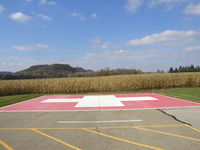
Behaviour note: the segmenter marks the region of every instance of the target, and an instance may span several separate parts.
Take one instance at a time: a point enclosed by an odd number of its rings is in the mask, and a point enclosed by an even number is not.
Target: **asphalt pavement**
[[[198,129],[198,125],[197,114],[199,117],[199,108],[184,108],[183,110],[165,109],[165,113],[161,111],[156,109],[146,110],[127,110],[105,111],[94,111],[60,112],[0,112],[0,149],[5,150],[64,150],[68,149],[81,150],[127,150],[131,149],[140,150],[152,149],[159,150],[163,149],[168,150],[196,150],[200,149],[200,130]],[[190,123],[197,126],[191,126],[179,121],[183,116],[188,116]],[[166,113],[170,113],[172,115],[178,115],[177,119],[167,114]],[[189,117],[189,112],[191,116],[197,116],[195,117]],[[186,118],[185,122],[188,122]],[[194,123],[191,123],[192,119]]]

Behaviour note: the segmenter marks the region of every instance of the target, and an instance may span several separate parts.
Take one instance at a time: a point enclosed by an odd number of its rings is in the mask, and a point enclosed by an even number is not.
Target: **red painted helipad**
[[[44,96],[30,100],[10,105],[0,108],[0,111],[61,111],[94,110],[109,110],[142,109],[147,109],[166,108],[181,107],[200,106],[200,103],[196,103],[178,99],[153,93],[146,93],[144,94],[126,94],[104,95],[54,95]]]

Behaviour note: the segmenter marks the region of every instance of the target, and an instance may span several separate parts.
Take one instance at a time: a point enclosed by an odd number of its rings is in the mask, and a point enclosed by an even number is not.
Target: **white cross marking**
[[[124,101],[140,101],[155,100],[159,100],[157,99],[149,96],[141,97],[118,97],[120,98],[113,96],[115,95],[107,95],[103,96],[84,96],[84,97],[80,99],[75,98],[57,99],[48,99],[41,102],[44,103],[52,103],[57,102],[55,103],[62,102],[79,102],[74,106],[77,107],[108,107],[119,106],[123,106],[125,105],[121,102]]]

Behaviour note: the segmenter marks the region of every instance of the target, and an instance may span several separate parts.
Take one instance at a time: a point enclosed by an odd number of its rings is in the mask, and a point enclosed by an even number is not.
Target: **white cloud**
[[[76,17],[80,19],[81,20],[85,20],[85,18],[82,14],[75,12],[74,12],[69,15],[72,17]]]
[[[154,50],[155,49],[143,50],[138,51],[122,49],[117,49],[119,50],[108,50],[102,51],[98,53],[87,53],[84,58],[86,60],[93,60],[97,61],[97,62],[102,60],[102,58],[104,58],[103,60],[106,64],[106,60],[108,62],[110,60],[131,59],[141,59],[153,57],[159,56],[164,54],[165,52],[166,51]]]
[[[106,49],[109,48],[110,42],[103,42],[101,46],[102,49]]]
[[[114,52],[114,54],[119,55],[123,55],[128,53],[128,51],[123,49],[120,49],[112,52]]]
[[[89,16],[92,18],[96,18],[98,16],[96,15],[98,14],[94,13]]]
[[[149,7],[151,8],[155,7],[159,5],[164,5],[165,6],[167,11],[172,10],[172,9],[177,7],[183,4],[188,3],[194,0],[150,0],[148,4]]]
[[[134,39],[127,42],[128,45],[140,46],[141,45],[170,45],[168,46],[175,45],[182,45],[193,42],[196,40],[196,37],[200,36],[200,33],[192,30],[186,31],[168,30],[163,32],[162,32],[143,37],[143,38]]]
[[[38,48],[46,48],[50,47],[46,44],[42,44],[38,43],[40,44],[35,44],[35,47]]]
[[[137,11],[137,9],[143,5],[149,7],[149,8],[153,8],[160,5],[164,6],[166,9],[166,11],[169,11],[175,8],[181,6],[185,6],[183,5],[188,4],[194,2],[194,3],[198,1],[199,0],[126,0],[126,3],[124,7],[125,8],[127,12],[133,13]],[[199,15],[199,7],[200,6],[191,4],[188,6],[189,12],[191,12],[192,14],[196,14],[198,13]],[[196,9],[192,11],[191,10],[192,8]]]
[[[100,44],[101,43],[101,39],[98,37],[96,37],[93,41],[94,44]]]
[[[88,60],[97,59],[102,59],[102,58],[106,59],[110,58],[108,59],[119,57],[119,56],[121,57],[122,55],[126,55],[130,52],[129,51],[122,49],[118,49],[120,50],[110,51],[111,50],[102,51],[98,53],[90,53],[86,54],[84,59]]]
[[[127,1],[124,7],[126,10],[127,11],[132,13],[136,11],[143,3],[143,0],[127,0]]]
[[[36,15],[42,19],[47,20],[49,21],[53,19],[49,16],[42,14],[41,14]]]
[[[92,48],[96,48],[107,49],[110,47],[110,42],[107,41],[103,41],[98,37],[96,38],[92,41],[93,43],[93,44]]]
[[[14,20],[18,22],[22,22],[23,23],[27,22],[31,20],[31,17],[22,13],[23,12],[16,12],[12,14],[9,16],[9,17]]]
[[[37,44],[33,45],[27,45],[13,46],[11,47],[14,49],[22,51],[27,51],[41,49],[45,49],[49,47],[48,45],[44,44]]]
[[[27,51],[34,50],[34,48],[30,46],[12,46],[13,49],[16,49],[22,51]]]
[[[57,3],[55,1],[45,0],[39,0],[39,4],[42,5],[55,5]]]
[[[172,10],[174,8],[185,5],[186,4],[187,4],[198,1],[199,0],[126,0],[126,3],[124,7],[125,8],[127,12],[132,12],[132,13],[136,11],[137,9],[143,5],[149,7],[149,8],[153,8],[157,6],[161,5],[165,7],[167,11]]]
[[[32,2],[32,0],[25,0],[28,2]]]
[[[135,50],[120,48],[122,49],[112,50],[107,50],[91,53],[86,54],[84,58],[85,59],[78,60],[78,64],[82,66],[86,66],[91,69],[96,69],[94,70],[101,69],[106,67],[115,68],[136,68],[141,69],[145,71],[151,71],[159,69],[164,69],[164,68],[168,70],[171,65],[171,64],[165,62],[169,62],[169,58],[162,58],[171,54],[171,51],[169,54],[167,50],[151,49],[147,49]],[[170,63],[173,60],[174,62],[172,63],[177,64],[177,63],[174,58],[170,59]],[[167,66],[166,68],[164,67]]]
[[[194,5],[195,4],[192,4],[188,5],[185,9],[185,13],[188,14],[200,15],[200,4]]]
[[[3,7],[3,5],[0,4],[0,14],[4,12],[3,11],[6,9]]]
[[[190,47],[185,49],[185,51],[189,52],[196,51],[200,51],[200,46],[195,46],[197,47]]]
[[[150,0],[149,2],[149,6],[152,7],[154,7],[161,4],[168,4],[166,5],[170,4],[174,4],[173,5],[189,2],[191,2],[191,0]]]

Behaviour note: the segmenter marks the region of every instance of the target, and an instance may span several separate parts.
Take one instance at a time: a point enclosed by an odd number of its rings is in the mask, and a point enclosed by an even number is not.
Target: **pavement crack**
[[[189,123],[185,122],[181,120],[180,120],[173,115],[169,114],[163,110],[159,109],[155,109],[157,110],[168,116],[172,117],[173,119],[181,123],[186,124],[190,126],[193,126]]]

